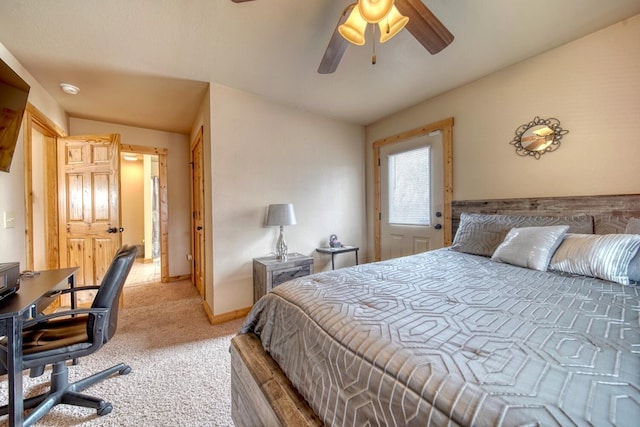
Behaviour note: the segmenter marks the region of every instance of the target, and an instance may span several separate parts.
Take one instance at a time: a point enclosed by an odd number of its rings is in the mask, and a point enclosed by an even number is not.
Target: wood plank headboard
[[[640,194],[622,195],[584,196],[505,199],[463,201],[452,201],[452,240],[458,227],[461,212],[472,213],[515,215],[566,216],[581,214],[591,215],[594,219],[595,234],[623,233],[629,218],[640,217]]]

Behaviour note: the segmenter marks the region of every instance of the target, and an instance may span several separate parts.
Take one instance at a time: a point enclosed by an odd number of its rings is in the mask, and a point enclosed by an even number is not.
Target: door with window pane
[[[441,132],[429,135],[424,135],[401,142],[382,147],[380,152],[381,194],[381,259],[390,259],[422,252],[443,247],[444,243],[442,224],[443,198],[442,141]]]

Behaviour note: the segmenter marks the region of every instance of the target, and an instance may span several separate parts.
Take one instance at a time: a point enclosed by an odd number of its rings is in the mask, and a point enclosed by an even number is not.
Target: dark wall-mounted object
[[[542,119],[536,116],[531,122],[521,125],[516,129],[514,139],[509,143],[515,146],[516,153],[521,156],[532,156],[538,160],[543,153],[554,151],[560,146],[560,141],[564,135],[570,131],[562,129],[559,120],[554,118]]]
[[[9,172],[16,144],[27,102],[30,86],[2,60],[0,58],[0,171]]]

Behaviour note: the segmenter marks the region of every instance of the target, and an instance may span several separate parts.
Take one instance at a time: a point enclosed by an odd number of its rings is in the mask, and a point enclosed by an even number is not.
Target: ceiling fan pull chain
[[[371,25],[372,29],[373,37],[372,36],[373,44],[372,63],[372,65],[375,65],[377,61],[376,54],[376,43],[375,38],[376,32],[375,28],[377,27],[375,25]]]

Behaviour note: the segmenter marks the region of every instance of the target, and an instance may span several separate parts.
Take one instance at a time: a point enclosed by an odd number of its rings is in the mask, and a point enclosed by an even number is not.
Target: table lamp
[[[281,261],[287,261],[287,246],[284,238],[283,229],[284,225],[296,225],[296,220],[293,205],[291,204],[272,204],[268,206],[266,226],[280,226],[280,231],[276,246],[276,252],[277,258]]]

